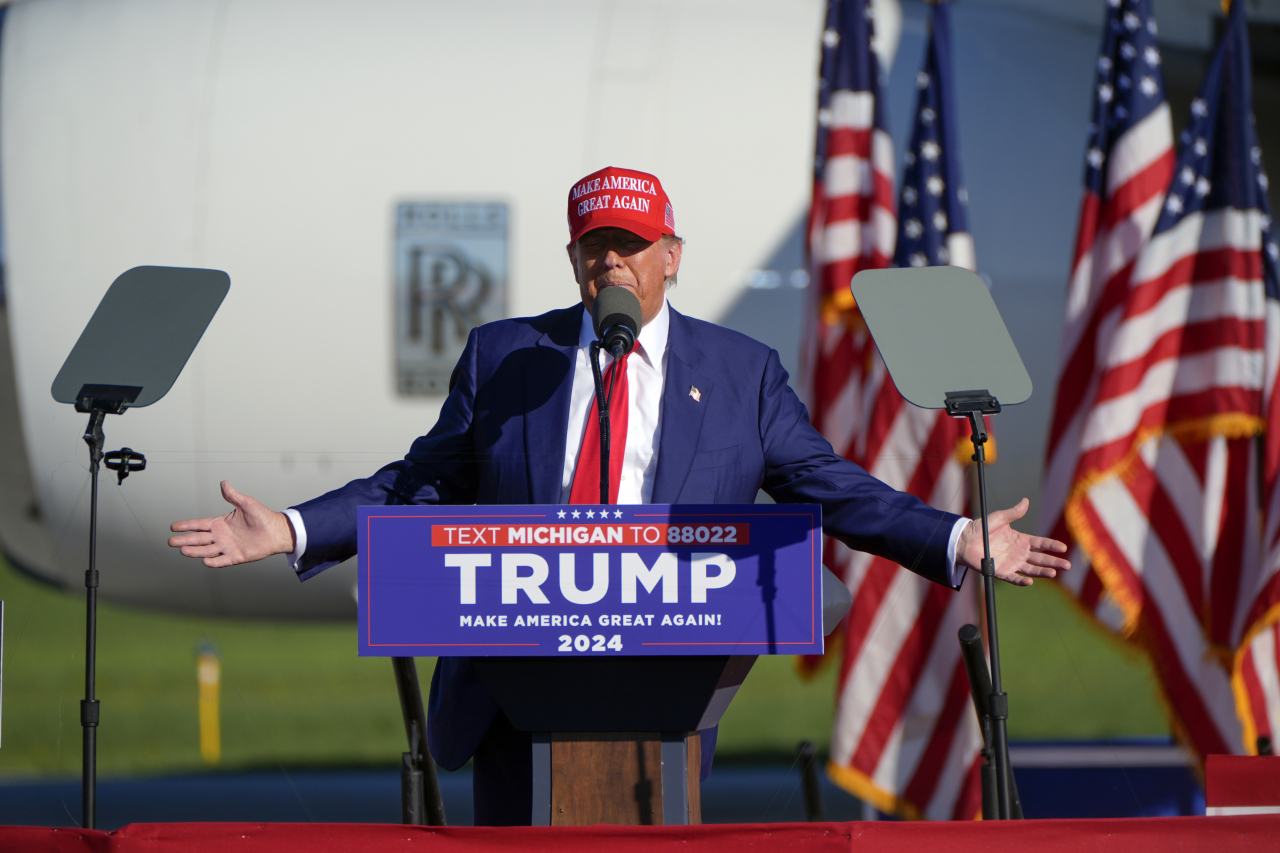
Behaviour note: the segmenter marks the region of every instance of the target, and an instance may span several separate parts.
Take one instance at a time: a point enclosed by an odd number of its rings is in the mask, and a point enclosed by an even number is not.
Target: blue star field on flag
[[[1199,94],[1192,102],[1189,123],[1179,139],[1181,146],[1172,183],[1153,234],[1166,232],[1192,213],[1228,208],[1261,211],[1264,282],[1268,298],[1280,299],[1280,290],[1277,286],[1276,263],[1280,258],[1280,249],[1273,238],[1267,189],[1270,182],[1262,165],[1262,154],[1254,125],[1249,40],[1243,2],[1232,3],[1226,27]]]
[[[883,72],[873,51],[860,49],[859,45],[869,44],[874,34],[873,15],[869,0],[830,0],[822,38],[817,121],[821,129],[832,124],[831,99],[836,91],[864,91],[874,93],[874,125],[880,128],[886,127],[881,90],[883,86]],[[815,179],[821,182],[827,156],[827,135],[818,132],[814,162]]]
[[[948,234],[968,232],[966,210],[968,198],[961,178],[959,146],[951,81],[951,55],[949,3],[940,1],[933,8],[931,34],[924,67],[917,76],[918,99],[910,145],[904,156],[905,166],[899,200],[899,223],[894,262],[897,267],[943,265],[953,262],[947,240]],[[967,265],[970,259],[956,258],[955,263]]]
[[[1105,197],[1104,166],[1111,154],[1111,147],[1125,132],[1148,116],[1166,100],[1161,72],[1161,56],[1157,46],[1157,27],[1151,12],[1151,0],[1108,0],[1108,10],[1103,32],[1103,45],[1099,55],[1095,85],[1093,119],[1090,125],[1090,143],[1086,158],[1085,184],[1100,197]]]

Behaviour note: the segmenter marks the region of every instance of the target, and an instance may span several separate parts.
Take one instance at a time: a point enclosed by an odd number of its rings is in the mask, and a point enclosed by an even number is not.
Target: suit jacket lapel
[[[582,309],[581,305],[562,311],[562,316],[555,317],[534,346],[549,347],[561,353],[569,362],[568,381],[561,382],[550,399],[540,402],[530,400],[526,410],[524,430],[525,454],[531,502],[535,504],[556,504],[560,502],[564,455],[563,451],[567,434],[574,365],[576,360]],[[523,391],[527,396],[536,385],[532,377],[527,377]],[[535,366],[542,360],[534,359]]]
[[[705,414],[715,384],[699,370],[705,357],[697,343],[690,321],[669,305],[671,320],[668,344],[668,361],[663,393],[661,435],[659,439],[658,463],[652,496],[653,503],[676,503],[687,477],[697,448]],[[698,400],[692,395],[695,388],[698,394]]]

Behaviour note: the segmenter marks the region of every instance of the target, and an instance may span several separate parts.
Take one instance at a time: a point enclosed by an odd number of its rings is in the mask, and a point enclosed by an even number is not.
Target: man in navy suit
[[[451,379],[450,393],[432,430],[415,441],[406,457],[365,478],[279,514],[222,483],[223,495],[235,508],[224,517],[176,522],[170,544],[216,568],[285,552],[302,580],[355,555],[357,507],[396,504],[550,504],[597,501],[600,468],[589,345],[595,338],[589,313],[603,287],[627,287],[640,301],[644,322],[633,353],[605,372],[622,392],[611,456],[611,503],[751,503],[761,488],[776,501],[822,504],[824,530],[856,549],[884,556],[938,583],[958,589],[966,568],[978,568],[982,554],[981,530],[964,518],[929,507],[911,495],[895,491],[838,455],[809,424],[806,410],[790,389],[776,352],[740,334],[678,313],[664,297],[676,278],[682,254],[669,199],[654,175],[608,167],[575,183],[569,194],[570,256],[581,304],[535,317],[500,321],[473,329]],[[513,730],[467,659],[440,659],[431,686],[430,750],[442,767],[455,770],[474,755],[476,823],[529,823],[530,735]],[[997,576],[1021,586],[1068,568],[1063,543],[1019,533],[1008,525],[1026,512],[1026,501],[989,517]],[[709,769],[715,732],[704,733],[704,767]]]

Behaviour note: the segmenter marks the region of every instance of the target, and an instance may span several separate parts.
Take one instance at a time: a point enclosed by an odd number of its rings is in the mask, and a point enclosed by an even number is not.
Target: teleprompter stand
[[[180,373],[229,289],[229,277],[222,271],[163,267],[137,267],[122,274],[109,288],[52,384],[51,393],[55,400],[75,405],[76,411],[90,416],[83,438],[89,449],[91,482],[86,605],[85,699],[81,703],[81,724],[83,728],[82,827],[96,827],[96,733],[100,718],[100,705],[95,695],[96,659],[96,609],[99,580],[96,564],[98,477],[101,463],[117,472],[118,482],[145,468],[145,457],[129,448],[104,453],[103,423],[107,414],[123,414],[126,409],[147,406],[165,396]]]
[[[1007,731],[1008,699],[1002,688],[994,585],[995,568],[990,549],[984,465],[987,436],[984,416],[998,414],[1002,406],[1024,402],[1031,394],[1031,381],[985,284],[973,273],[958,267],[941,267],[864,271],[855,276],[850,288],[895,384],[906,400],[919,407],[945,409],[950,416],[966,418],[970,424],[978,486],[980,518],[984,549],[981,564],[991,665],[991,689],[988,699],[991,735],[987,745],[995,764],[996,818],[1008,819],[1014,816],[1012,771],[1009,763]]]

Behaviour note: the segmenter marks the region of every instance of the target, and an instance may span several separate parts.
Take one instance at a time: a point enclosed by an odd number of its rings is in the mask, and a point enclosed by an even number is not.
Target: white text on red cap
[[[570,198],[575,200],[584,195],[604,190],[624,190],[643,193],[653,196],[657,195],[653,182],[647,180],[622,176],[605,176],[605,177],[583,182],[575,186],[571,192]]]
[[[578,204],[577,213],[580,216],[595,210],[614,208],[632,210],[645,213],[649,212],[650,200],[623,195],[616,196],[603,195],[585,199]]]

